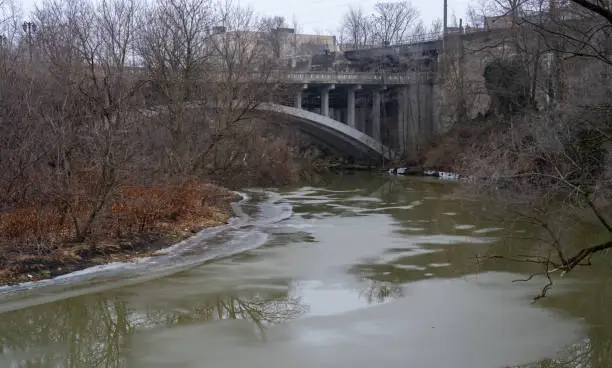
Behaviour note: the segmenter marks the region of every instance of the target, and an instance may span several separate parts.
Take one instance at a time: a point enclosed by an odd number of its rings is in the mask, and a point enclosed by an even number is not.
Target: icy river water
[[[50,281],[0,289],[0,367],[417,367],[490,368],[501,367],[612,367],[612,273],[608,254],[593,266],[557,280],[550,296],[531,304],[545,282],[537,277],[529,282],[512,282],[538,270],[538,265],[498,262],[476,263],[475,256],[511,254],[534,245],[534,229],[511,224],[496,204],[464,199],[456,191],[458,184],[433,179],[401,178],[369,174],[331,175],[321,185],[244,191],[247,199],[235,206],[238,216],[230,225],[204,232],[158,256],[134,263],[105,266]],[[577,235],[588,239],[588,230]]]

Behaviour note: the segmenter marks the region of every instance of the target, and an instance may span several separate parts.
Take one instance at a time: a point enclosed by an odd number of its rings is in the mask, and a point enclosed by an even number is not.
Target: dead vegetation
[[[230,187],[283,184],[296,179],[299,152],[289,147],[292,131],[280,134],[271,130],[270,117],[255,112],[262,101],[269,102],[277,93],[270,78],[278,60],[268,55],[269,37],[261,37],[262,21],[250,10],[228,1],[161,0],[145,3],[136,0],[74,1],[46,1],[32,15],[30,32],[24,33],[21,15],[14,4],[0,3],[0,196],[0,282],[44,277],[102,262],[143,254],[177,240],[167,238],[167,234],[191,234],[192,230],[224,223],[230,215],[228,203],[236,198],[231,193],[207,182]],[[223,25],[224,33],[212,32],[217,25]]]
[[[214,185],[193,180],[178,184],[150,187],[127,186],[118,188],[112,196],[107,209],[100,214],[95,226],[85,241],[77,241],[74,227],[62,203],[47,203],[39,202],[0,213],[0,270],[0,283],[24,281],[62,274],[82,267],[145,255],[169,245],[204,228],[223,225],[232,215],[229,203],[237,199],[236,193]],[[88,207],[75,205],[77,221],[89,217]]]

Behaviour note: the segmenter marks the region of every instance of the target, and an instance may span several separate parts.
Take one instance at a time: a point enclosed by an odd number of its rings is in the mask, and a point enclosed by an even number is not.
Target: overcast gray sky
[[[240,0],[241,4],[251,6],[257,14],[269,16],[279,15],[285,17],[291,25],[293,17],[299,22],[302,33],[309,33],[336,34],[343,15],[351,5],[360,6],[367,12],[371,11],[374,4],[381,0],[357,0],[353,1],[347,0]],[[430,25],[435,18],[442,18],[443,0],[412,0],[412,4],[419,9],[421,17],[426,25]],[[456,14],[458,18],[464,16],[469,0],[448,0],[449,8],[449,25],[452,21],[452,14]],[[35,4],[40,2],[36,0],[22,0],[26,11],[33,9]]]
[[[318,31],[322,33],[336,33],[343,15],[351,5],[360,6],[367,12],[371,11],[374,4],[381,0],[364,0],[358,1],[340,0],[246,0],[257,12],[266,15],[281,15],[290,21],[295,16],[304,33],[313,33]],[[429,25],[434,19],[443,17],[443,0],[412,0],[412,4],[418,9],[425,24]],[[469,0],[448,0],[449,10],[449,23],[451,23],[453,11],[458,17],[464,17],[467,6]]]

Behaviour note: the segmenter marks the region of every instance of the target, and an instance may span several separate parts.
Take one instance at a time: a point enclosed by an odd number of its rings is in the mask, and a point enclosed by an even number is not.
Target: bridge
[[[279,116],[279,120],[295,124],[303,131],[325,146],[340,154],[365,159],[391,158],[409,155],[415,152],[418,142],[425,136],[430,135],[437,130],[437,121],[433,102],[437,93],[437,74],[433,72],[389,72],[382,70],[373,72],[335,71],[302,71],[289,69],[270,73],[248,73],[239,77],[247,83],[261,83],[282,85],[284,91],[290,91],[290,96],[284,95],[277,104],[268,103],[260,105],[260,109]],[[212,73],[222,79],[224,72]],[[140,72],[137,67],[133,73]]]
[[[270,80],[283,85],[293,92],[293,96],[284,99],[278,104],[263,104],[261,108],[285,118],[290,122],[297,123],[301,130],[307,133],[326,146],[340,153],[356,157],[367,158],[383,157],[389,160],[395,156],[408,154],[414,151],[419,135],[435,130],[433,104],[437,74],[430,72],[378,73],[356,72],[305,72],[289,71],[270,78]]]

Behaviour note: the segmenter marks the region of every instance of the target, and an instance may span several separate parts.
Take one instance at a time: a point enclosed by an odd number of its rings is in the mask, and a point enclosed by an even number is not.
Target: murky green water
[[[511,226],[500,220],[495,204],[462,200],[452,195],[455,184],[429,180],[363,175],[334,176],[321,188],[295,188],[282,191],[272,200],[264,193],[250,193],[251,203],[240,207],[248,221],[201,237],[175,253],[128,268],[115,268],[30,289],[0,290],[0,367],[488,367],[612,367],[612,288],[609,256],[603,256],[591,269],[580,271],[556,283],[551,296],[533,306],[530,299],[538,293],[544,282],[512,283],[516,279],[537,270],[533,265],[498,262],[479,265],[472,260],[476,254],[507,254],[532,245],[528,235],[534,230]],[[202,262],[211,254],[224,257],[211,262]],[[278,216],[291,207],[292,217]],[[222,253],[227,249],[235,250],[233,256]]]

